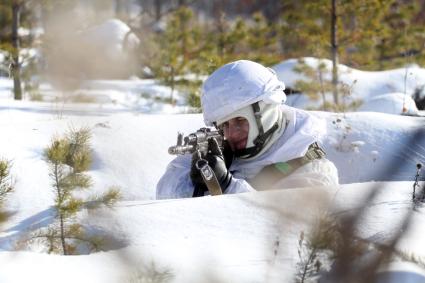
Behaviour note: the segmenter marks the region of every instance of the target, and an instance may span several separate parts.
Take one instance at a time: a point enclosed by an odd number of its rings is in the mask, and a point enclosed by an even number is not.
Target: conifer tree
[[[379,37],[385,30],[382,26],[383,19],[388,12],[389,3],[394,0],[387,1],[381,0],[362,1],[334,0],[324,0],[312,1],[303,0],[295,2],[291,2],[284,8],[281,40],[286,40],[290,42],[282,45],[289,49],[289,53],[293,53],[298,57],[312,54],[317,57],[333,58],[333,77],[334,99],[335,104],[339,104],[338,83],[338,72],[337,67],[339,62],[355,66],[362,65],[372,66],[373,58],[376,58],[375,48]]]
[[[354,67],[373,70],[398,67],[406,63],[406,57],[410,57],[411,60],[419,63],[424,61],[425,55],[423,48],[425,37],[420,21],[415,20],[421,12],[420,2],[413,0],[376,0],[360,1],[336,0],[336,38],[338,57],[340,62]],[[298,1],[286,1],[282,16],[281,37],[283,52],[291,57],[312,56],[331,58],[329,51],[330,43],[330,30],[331,0],[323,0],[313,1],[302,0]]]
[[[193,12],[189,7],[182,6],[174,12],[168,20],[166,29],[163,34],[159,34],[159,51],[156,58],[157,60],[156,64],[152,66],[157,76],[158,77],[171,87],[170,101],[173,105],[174,99],[173,94],[179,77],[187,73],[189,68],[189,62],[192,57],[194,52],[198,47],[198,42],[200,34],[200,31],[193,22]]]
[[[33,46],[34,35],[31,32],[36,23],[36,14],[34,11],[39,7],[44,7],[46,2],[52,0],[5,0],[0,2],[0,50],[4,51],[7,59],[0,63],[0,70],[8,70],[10,76],[13,80],[14,86],[13,91],[15,100],[21,100],[23,97],[24,90],[34,89],[35,85],[30,83],[30,77],[36,70],[36,59],[30,55],[22,51]],[[28,29],[30,31],[29,35],[22,36],[17,31],[22,28]],[[25,65],[25,69],[21,67]]]
[[[294,71],[303,75],[304,79],[297,80],[294,87],[302,93],[308,96],[313,101],[320,101],[318,107],[313,107],[310,109],[315,110],[319,109],[325,111],[333,111],[344,112],[348,110],[356,110],[361,105],[362,101],[354,99],[351,96],[352,88],[357,81],[354,81],[352,85],[348,85],[340,82],[337,85],[338,91],[341,95],[341,102],[338,104],[332,103],[328,98],[329,94],[332,94],[333,86],[331,79],[331,71],[330,69],[324,60],[318,60],[316,67],[308,64],[303,59],[299,59],[297,64],[294,68]]]
[[[211,43],[213,47],[212,50],[212,56],[216,57],[215,64],[215,68],[234,60],[243,58],[247,53],[247,48],[248,28],[245,22],[242,18],[238,18],[232,23],[228,21],[224,12],[222,12],[220,16],[216,20],[213,28],[210,33],[211,35],[208,39]]]
[[[257,12],[252,15],[252,24],[248,27],[247,34],[247,43],[249,52],[247,58],[252,60],[266,65],[270,65],[278,63],[280,60],[277,43],[277,34],[275,31],[275,26],[268,22],[267,20],[261,12]]]
[[[0,49],[5,49],[8,53],[8,67],[14,83],[14,100],[22,100],[21,74],[21,65],[19,53],[21,45],[21,41],[18,35],[18,30],[21,25],[21,15],[25,2],[24,0],[5,0],[0,3]]]
[[[398,0],[393,0],[388,3],[387,12],[383,18],[382,23],[385,28],[385,32],[381,32],[379,35],[377,47],[378,54],[377,59],[380,69],[391,67],[399,67],[411,62],[420,63],[425,63],[425,52],[422,50],[425,42],[425,36],[423,32],[423,25],[419,22],[414,21],[415,16],[420,13],[420,9],[418,1],[408,0],[404,1]]]
[[[211,71],[220,66],[231,61],[242,59],[249,59],[266,65],[270,65],[280,61],[277,40],[277,35],[275,31],[275,27],[259,12],[254,13],[249,20],[239,17],[232,21],[227,18],[223,10],[220,15],[216,17],[213,27],[209,32],[209,36],[205,39],[211,48],[209,55],[213,59],[214,67]]]
[[[55,201],[55,218],[56,222],[49,226],[36,232],[31,239],[43,239],[48,246],[48,253],[56,252],[66,255],[74,254],[78,252],[79,244],[83,245],[90,250],[100,250],[102,242],[99,237],[91,237],[86,234],[82,225],[76,223],[76,215],[85,206],[93,206],[99,203],[103,203],[109,206],[119,199],[120,194],[118,188],[111,188],[104,194],[86,201],[75,196],[74,192],[78,190],[88,189],[92,184],[91,177],[84,173],[89,168],[92,162],[90,144],[91,133],[86,127],[79,130],[71,129],[68,134],[63,137],[54,139],[50,145],[45,150],[46,161],[49,163]]]
[[[308,80],[299,80],[295,82],[295,89],[301,91],[301,93],[305,94],[311,99],[315,101],[321,98],[322,100],[321,106],[321,110],[328,111],[330,104],[326,99],[326,95],[332,90],[332,86],[331,82],[327,79],[329,71],[325,63],[320,60],[316,69],[308,65],[304,60],[300,59],[298,63],[294,69],[294,71],[304,75]]]

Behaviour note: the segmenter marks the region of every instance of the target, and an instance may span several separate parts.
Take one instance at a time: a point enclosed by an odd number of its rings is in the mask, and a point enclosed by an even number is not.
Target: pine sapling
[[[90,188],[91,184],[90,177],[82,173],[81,167],[83,162],[91,158],[82,157],[83,154],[90,152],[82,148],[88,144],[77,144],[73,143],[81,134],[81,132],[71,132],[70,136],[60,139],[54,140],[50,146],[45,150],[45,155],[50,166],[50,175],[53,181],[53,185],[55,196],[55,201],[56,217],[59,223],[58,228],[59,232],[49,236],[54,239],[58,235],[60,242],[61,250],[64,255],[71,254],[76,248],[66,240],[80,235],[79,230],[76,226],[71,224],[72,220],[83,204],[82,200],[74,197],[72,192],[78,189]],[[50,247],[49,250],[56,250],[56,247]]]
[[[89,201],[76,197],[74,192],[92,187],[92,179],[84,172],[90,168],[92,161],[90,142],[91,134],[88,128],[83,128],[78,130],[72,129],[63,137],[54,139],[50,145],[45,149],[45,154],[46,160],[50,166],[50,176],[52,180],[52,186],[55,198],[55,222],[43,229],[36,231],[30,239],[42,239],[47,246],[49,253],[60,253],[64,255],[68,255],[78,253],[78,249],[84,247],[92,251],[97,251],[101,249],[103,240],[99,237],[88,236],[83,226],[76,221],[78,212],[83,208],[87,207],[92,203],[103,204],[110,207],[119,199],[120,195],[119,189],[115,187],[110,188],[107,192],[99,196],[93,198]]]
[[[315,247],[311,247],[305,240],[305,236],[304,231],[301,231],[299,238],[298,246],[297,250],[299,258],[299,261],[297,265],[299,269],[296,280],[297,283],[304,283],[307,279],[319,271],[314,266],[321,266],[320,262],[317,258],[317,250]]]
[[[327,111],[333,108],[331,104],[326,101],[326,94],[332,90],[332,85],[330,81],[324,78],[329,71],[323,61],[319,61],[317,68],[310,66],[302,59],[298,60],[298,64],[294,67],[294,71],[301,74],[307,78],[304,80],[297,80],[295,84],[295,89],[299,90],[306,95],[311,99],[315,101],[322,99],[322,103],[321,110]]]
[[[351,84],[342,83],[342,82],[338,84],[339,92],[342,96],[342,102],[335,110],[342,112],[345,117],[345,112],[348,110],[355,110],[361,106],[362,102],[362,100],[358,99],[353,99],[352,95],[354,87],[358,80],[354,80]]]
[[[336,220],[328,215],[324,215],[318,220],[310,233],[306,236],[303,230],[300,234],[298,244],[298,249],[299,262],[297,263],[298,271],[296,275],[296,283],[303,283],[315,276],[318,276],[320,272],[324,270],[332,261],[336,253],[338,246],[341,241],[339,231],[337,228],[338,225]]]

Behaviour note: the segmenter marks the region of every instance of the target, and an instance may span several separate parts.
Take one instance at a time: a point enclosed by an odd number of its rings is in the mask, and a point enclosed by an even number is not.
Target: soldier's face
[[[230,146],[233,151],[242,149],[246,148],[249,130],[249,125],[248,121],[244,118],[240,117],[236,117],[231,119],[220,125],[220,127],[223,131],[225,139],[227,140]]]

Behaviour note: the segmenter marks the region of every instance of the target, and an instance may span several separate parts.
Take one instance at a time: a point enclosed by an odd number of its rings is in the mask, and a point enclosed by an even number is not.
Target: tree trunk
[[[60,235],[61,243],[63,251],[63,255],[68,255],[68,252],[66,247],[65,234],[64,222],[64,218],[63,214],[60,214]]]
[[[56,189],[57,197],[58,205],[57,203],[58,210],[57,212],[59,216],[60,226],[60,235],[61,243],[63,251],[63,255],[67,255],[68,254],[66,246],[65,235],[64,220],[64,216],[62,212],[60,211],[60,207],[62,207],[63,203],[63,193],[61,192],[59,176],[59,164],[55,161],[54,168],[55,185]]]
[[[12,44],[13,48],[12,53],[12,57],[11,72],[13,76],[14,86],[14,100],[22,100],[22,93],[20,73],[20,69],[21,64],[19,60],[19,50],[20,46],[19,41],[18,31],[20,19],[20,13],[21,3],[17,0],[12,1]]]
[[[170,101],[171,105],[175,106],[174,105],[174,97],[173,97],[175,86],[175,71],[174,67],[171,67],[171,86]]]
[[[332,69],[332,78],[333,94],[334,102],[337,106],[339,104],[338,83],[338,71],[337,67],[338,63],[338,56],[337,33],[337,13],[336,0],[331,0],[332,5],[331,14],[331,47]]]
[[[323,111],[327,111],[326,98],[326,94],[324,88],[323,74],[321,70],[319,70],[318,72],[320,87],[320,92],[322,97],[323,103]]]
[[[182,55],[183,61],[181,65],[184,66],[185,66],[188,59],[187,44],[187,37],[188,37],[187,33],[188,29],[187,24],[188,22],[185,13],[187,12],[181,13],[184,11],[180,11],[177,15],[179,16],[179,21],[181,25],[181,37],[180,35],[181,41],[181,47],[180,54]]]
[[[122,20],[126,21],[128,17],[127,9],[127,5],[126,1],[122,0],[115,0],[115,13],[117,18]]]
[[[219,39],[217,43],[218,49],[218,53],[221,60],[223,63],[224,59],[225,49],[224,36],[226,28],[225,27],[225,17],[223,5],[222,1],[214,1],[213,4],[213,15],[216,28],[219,35],[218,34],[218,39]]]
[[[162,4],[162,0],[155,0],[155,21],[158,22],[159,22],[161,18]]]

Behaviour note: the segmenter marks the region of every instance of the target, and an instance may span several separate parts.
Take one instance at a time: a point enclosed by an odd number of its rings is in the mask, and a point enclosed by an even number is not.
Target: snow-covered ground
[[[378,192],[365,209],[357,230],[359,236],[374,243],[384,243],[396,233],[405,214],[413,211],[411,197],[417,162],[425,165],[425,135],[416,133],[424,128],[425,118],[373,112],[332,113],[316,111],[311,113],[327,120],[329,134],[323,142],[329,158],[337,165],[342,185],[338,188],[312,188],[271,191],[203,198],[155,201],[155,186],[171,158],[166,149],[175,143],[178,130],[187,134],[203,126],[202,114],[177,114],[190,112],[182,94],[177,94],[175,107],[164,102],[171,91],[153,80],[91,81],[84,83],[80,89],[70,93],[62,93],[45,84],[42,89],[44,102],[29,101],[29,96],[23,101],[12,101],[12,80],[2,78],[0,82],[0,156],[13,161],[12,173],[16,180],[15,191],[8,197],[7,208],[15,214],[0,228],[0,282],[261,282],[292,282],[298,260],[297,247],[300,231],[308,231],[318,214],[328,211],[341,216],[349,214],[365,204],[365,197],[371,192]],[[47,163],[43,158],[43,152],[55,135],[63,135],[70,127],[78,128],[83,126],[91,128],[94,162],[88,173],[93,179],[92,193],[100,193],[113,184],[120,187],[124,198],[111,209],[83,210],[78,215],[79,221],[100,235],[108,235],[104,251],[88,255],[72,256],[47,255],[39,252],[39,246],[17,251],[16,242],[33,228],[47,225],[53,221],[53,196]],[[424,210],[419,206],[413,213],[410,224],[395,249],[421,258],[425,258],[425,246],[422,242],[424,231]],[[379,95],[402,91],[394,87],[400,80],[383,73],[371,73],[358,79],[359,92],[366,96]],[[425,271],[414,263],[398,260],[386,270],[392,271],[392,280],[382,275],[380,282],[425,282]],[[63,103],[79,93],[94,99],[89,103]],[[292,80],[289,75],[284,80],[289,86]],[[377,103],[381,107],[391,113],[383,104]]]
[[[375,72],[359,70],[340,64],[338,65],[339,81],[347,86],[348,92],[342,95],[341,101],[347,105],[354,100],[359,100],[361,103],[358,111],[372,111],[396,114],[406,113],[407,114],[417,114],[418,110],[415,105],[412,96],[417,90],[421,90],[422,97],[425,96],[424,88],[425,84],[425,69],[414,64],[408,65],[404,68]],[[331,82],[331,76],[332,64],[330,60],[308,57],[298,59],[290,59],[282,62],[272,67],[276,72],[279,78],[284,81],[286,85],[295,90],[296,82],[301,80],[308,81],[313,79],[293,70],[299,63],[300,59],[307,65],[314,69],[318,68],[319,64],[323,64],[327,67],[324,73],[324,80]],[[322,103],[321,99],[316,101],[309,99],[305,96],[296,94],[288,97],[287,103],[292,106],[300,108],[317,107]],[[325,99],[332,101],[331,93]],[[314,79],[317,83],[318,78]]]

